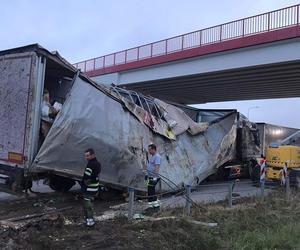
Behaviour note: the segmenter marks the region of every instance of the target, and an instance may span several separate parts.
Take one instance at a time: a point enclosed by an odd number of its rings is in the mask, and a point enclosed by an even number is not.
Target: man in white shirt
[[[146,169],[147,175],[146,173],[145,179],[147,180],[148,198],[149,205],[152,207],[159,208],[159,202],[158,202],[155,189],[156,185],[160,179],[159,176],[160,167],[161,163],[161,156],[157,153],[157,149],[155,144],[150,144],[148,147],[149,154],[151,155],[147,166]]]

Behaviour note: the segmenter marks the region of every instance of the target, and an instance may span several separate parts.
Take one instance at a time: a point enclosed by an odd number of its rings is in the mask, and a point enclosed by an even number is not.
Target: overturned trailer
[[[97,84],[79,72],[56,53],[51,53],[36,44],[24,47],[0,52],[1,102],[0,111],[0,172],[9,178],[9,183],[26,188],[32,178],[49,178],[52,189],[68,190],[77,181],[81,180],[86,163],[82,153],[88,148],[94,148],[102,165],[101,182],[109,186],[119,188],[134,187],[139,190],[145,190],[143,174],[142,170],[148,159],[147,146],[151,143],[157,144],[158,150],[162,157],[161,173],[177,185],[195,185],[224,167],[238,161],[245,165],[256,157],[258,152],[248,121],[242,120],[237,110],[201,110],[186,106],[170,103],[113,86],[108,87]],[[44,141],[40,137],[40,126],[42,94],[45,87],[51,91],[53,101],[64,103]],[[243,152],[237,152],[238,139],[243,140]],[[162,190],[170,190],[169,186],[162,182]]]
[[[80,179],[83,174],[85,164],[82,154],[86,148],[93,147],[103,167],[100,181],[114,186],[125,187],[132,186],[139,190],[144,190],[144,181],[143,168],[148,160],[147,146],[151,143],[158,145],[158,151],[162,156],[161,174],[167,177],[178,185],[187,184],[197,184],[216,171],[218,167],[229,161],[235,157],[236,126],[238,113],[234,111],[213,112],[197,110],[193,110],[201,121],[197,123],[179,108],[156,99],[148,100],[140,95],[114,88],[110,89],[92,84],[77,76],[69,96],[53,125],[33,164],[30,168],[30,172],[48,172],[76,179]],[[132,101],[124,95],[131,95]],[[163,184],[163,190],[170,188]]]

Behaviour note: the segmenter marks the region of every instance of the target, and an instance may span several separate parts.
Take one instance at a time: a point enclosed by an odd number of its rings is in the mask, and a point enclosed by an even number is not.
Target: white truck
[[[25,188],[30,187],[31,181],[30,174],[27,170],[32,163],[37,153],[42,142],[40,134],[41,112],[41,107],[43,91],[46,88],[50,91],[55,99],[63,102],[72,85],[72,80],[77,71],[57,53],[51,53],[36,44],[18,48],[2,51],[0,53],[0,173],[2,177],[6,179],[6,183],[13,187]]]
[[[249,163],[254,162],[260,151],[251,123],[235,110],[203,110],[182,105],[169,103],[114,86],[104,86],[96,83],[82,74],[56,52],[52,53],[36,44],[0,52],[0,173],[10,187],[23,189],[30,188],[33,179],[48,178],[51,189],[68,191],[76,182],[81,180],[86,163],[82,153],[88,148],[93,147],[102,165],[100,180],[104,184],[114,188],[124,188],[131,186],[141,191],[145,190],[143,168],[147,161],[147,145],[151,143],[157,144],[159,152],[162,156],[161,174],[179,186],[187,184],[196,185],[208,177],[216,173],[222,178],[226,178],[226,166],[238,164],[245,167],[247,176]],[[47,90],[50,94],[50,102],[58,102],[64,105],[55,118],[49,132],[45,138],[41,135],[41,117],[43,94]],[[162,190],[169,190],[168,185],[162,184]]]

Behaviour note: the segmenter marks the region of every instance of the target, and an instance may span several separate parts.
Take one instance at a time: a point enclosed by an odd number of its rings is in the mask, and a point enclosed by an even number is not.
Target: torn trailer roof
[[[162,158],[160,173],[178,185],[187,184],[197,184],[216,171],[218,167],[234,158],[235,154],[236,128],[238,114],[236,110],[215,111],[211,110],[198,110],[194,108],[184,107],[190,110],[190,114],[185,113],[181,108],[154,98],[142,96],[137,93],[119,88],[115,86],[107,87],[95,84],[77,75],[73,86],[60,112],[56,118],[49,133],[39,151],[33,164],[29,170],[34,173],[45,172],[54,173],[81,180],[86,163],[82,153],[88,148],[94,148],[102,165],[102,170],[100,178],[102,182],[115,187],[134,187],[139,190],[145,190],[143,168],[147,163],[148,157],[147,148],[150,143],[155,143]],[[168,185],[162,182],[162,190],[171,190]]]
[[[141,190],[145,190],[143,168],[147,163],[148,157],[147,148],[150,143],[155,143],[162,158],[161,174],[178,185],[199,183],[210,175],[215,173],[220,166],[236,157],[237,120],[240,114],[235,110],[202,110],[174,103],[169,103],[131,91],[113,86],[109,87],[97,84],[76,69],[56,52],[50,52],[36,44],[0,52],[0,65],[3,69],[2,76],[10,81],[3,81],[2,87],[7,87],[7,91],[11,100],[20,99],[17,94],[22,93],[21,87],[26,89],[24,104],[14,102],[4,101],[2,106],[4,110],[13,106],[14,113],[5,120],[7,130],[0,128],[4,135],[9,129],[10,135],[3,138],[3,157],[9,157],[9,151],[16,152],[20,159],[18,166],[24,168],[29,175],[47,176],[54,174],[78,180],[82,178],[86,164],[83,153],[87,148],[94,148],[102,165],[101,181],[114,187],[124,188],[131,186]],[[50,91],[54,100],[64,104],[55,119],[47,136],[41,141],[39,136],[40,106],[44,88]],[[24,148],[12,147],[13,138],[24,141]],[[24,130],[20,138],[14,124],[21,124]],[[15,167],[15,162],[8,161],[0,163]],[[18,114],[27,114],[21,123]],[[162,183],[162,190],[170,190],[169,186]],[[25,65],[23,60],[24,54],[29,58]],[[14,75],[13,81],[5,75]],[[24,71],[25,66],[29,71]]]

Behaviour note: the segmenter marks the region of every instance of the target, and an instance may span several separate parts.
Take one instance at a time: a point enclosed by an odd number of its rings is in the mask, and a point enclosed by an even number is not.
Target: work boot
[[[95,222],[93,218],[89,218],[87,219],[86,220],[86,226],[91,227],[95,225]]]
[[[159,208],[160,206],[160,202],[157,200],[153,202],[152,205],[153,208]]]

